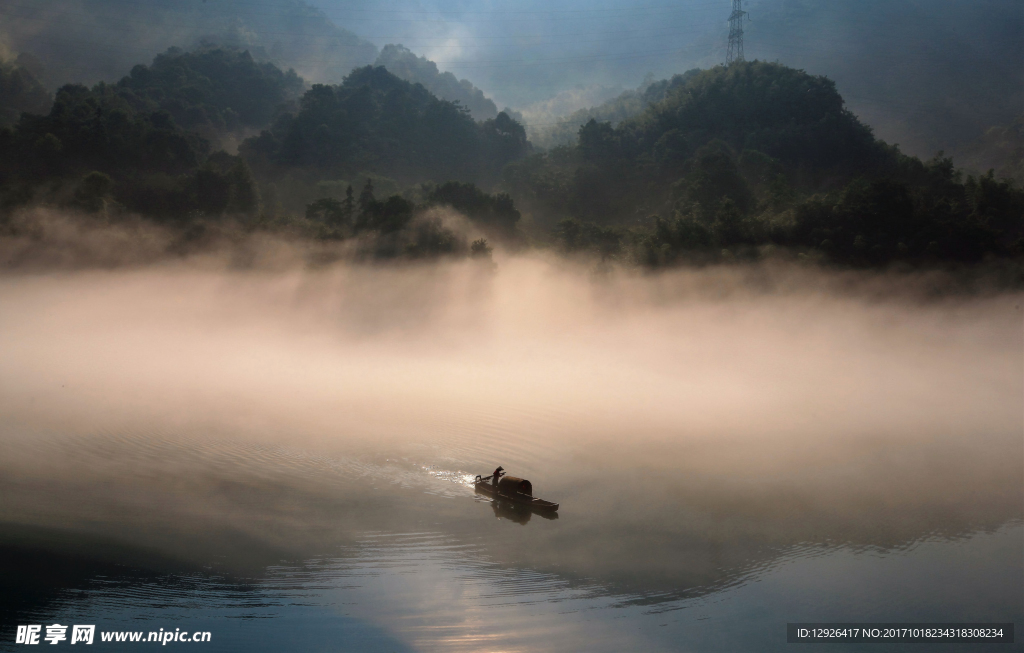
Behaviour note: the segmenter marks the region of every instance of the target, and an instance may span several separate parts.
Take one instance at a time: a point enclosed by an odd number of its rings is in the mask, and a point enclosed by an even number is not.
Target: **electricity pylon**
[[[727,66],[735,61],[744,61],[743,34],[743,18],[748,13],[742,10],[742,0],[732,0],[732,12],[729,19],[730,26],[728,47],[726,61]]]

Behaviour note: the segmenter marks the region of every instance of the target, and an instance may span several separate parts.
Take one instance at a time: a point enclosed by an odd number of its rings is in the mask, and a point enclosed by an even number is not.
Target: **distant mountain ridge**
[[[834,79],[850,108],[886,142],[899,143],[904,150],[927,158],[939,150],[956,151],[980,137],[990,126],[1011,123],[1024,105],[1024,5],[1018,0],[861,0],[854,2],[819,2],[812,0],[756,0],[750,3],[751,21],[746,26],[746,58],[776,61]]]
[[[400,78],[413,83],[420,83],[429,91],[441,99],[458,103],[469,110],[474,120],[481,121],[495,118],[498,113],[497,105],[467,79],[460,80],[450,72],[440,72],[436,63],[414,53],[400,44],[389,44],[382,49],[374,65],[386,67],[388,71]]]
[[[368,66],[354,70],[341,85],[315,85],[302,97],[296,114],[282,116],[258,136],[246,141],[240,150],[258,171],[289,168],[328,171],[335,179],[361,172],[384,174],[407,184],[428,181],[456,180],[490,184],[498,180],[504,165],[525,155],[529,150],[524,129],[503,112],[492,119],[477,122],[460,106],[436,96],[421,85],[400,78],[381,66]]]
[[[699,69],[692,69],[684,73],[675,75],[670,79],[655,81],[650,74],[638,88],[625,91],[615,97],[592,107],[577,110],[566,116],[561,116],[551,123],[527,127],[527,133],[534,145],[544,148],[548,148],[575,143],[581,128],[591,120],[611,123],[612,127],[628,119],[639,115],[650,106],[664,99],[671,90],[684,84],[694,75],[700,72]]]
[[[373,62],[378,53],[377,46],[338,26],[321,10],[301,0],[278,0],[271,4],[257,0],[218,0],[214,2],[181,2],[177,0],[149,0],[133,4],[115,0],[49,0],[45,3],[22,3],[4,13],[0,28],[0,42],[13,52],[27,52],[37,57],[45,68],[40,78],[51,91],[66,83],[112,82],[119,79],[139,61],[147,61],[172,47],[192,48],[222,46],[248,49],[257,60],[269,61],[284,69],[294,68],[302,77],[313,82],[338,83],[353,69]]]
[[[184,3],[156,0],[142,4],[127,4],[114,0],[58,0],[45,4],[20,6],[0,27],[0,41],[14,52],[28,52],[38,58],[43,68],[38,76],[51,91],[67,83],[112,82],[120,78],[140,60],[147,61],[169,49],[208,50],[222,47],[249,51],[256,61],[273,63],[284,70],[292,68],[308,82],[338,84],[355,69],[373,63],[412,83],[419,83],[441,99],[461,103],[477,122],[495,118],[499,112],[495,103],[469,81],[439,70],[435,63],[399,44],[388,44],[379,53],[376,45],[335,24],[324,11],[301,0],[285,0],[270,6],[255,0],[219,0],[215,3]],[[74,14],[75,21],[56,20],[62,12]]]
[[[805,257],[856,266],[887,266],[896,263],[926,264],[940,260],[975,264],[989,256],[1021,257],[1024,245],[1024,192],[992,175],[964,176],[947,157],[923,161],[873,137],[872,130],[848,109],[833,80],[772,62],[739,62],[689,74],[682,84],[667,83],[664,97],[616,126],[592,119],[579,130],[576,143],[526,157],[506,166],[503,173],[505,187],[534,225],[548,227],[563,251],[612,258],[625,255],[653,266],[733,260],[736,256],[756,259],[763,245],[793,248]],[[1008,165],[1018,146],[1015,129],[1006,128],[991,134]]]
[[[23,112],[38,114],[47,113],[52,102],[52,97],[39,81],[34,71],[33,60],[30,56],[22,55],[11,61],[0,60],[0,127],[15,123]]]

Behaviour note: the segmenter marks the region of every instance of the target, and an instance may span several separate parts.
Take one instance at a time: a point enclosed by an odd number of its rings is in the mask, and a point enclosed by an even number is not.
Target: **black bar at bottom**
[[[871,643],[875,642],[922,643],[957,642],[962,643],[1014,643],[1014,623],[888,623],[787,623],[787,643],[794,643]]]

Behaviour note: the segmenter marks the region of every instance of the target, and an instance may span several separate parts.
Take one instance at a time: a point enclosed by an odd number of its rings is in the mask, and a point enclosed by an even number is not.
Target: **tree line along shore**
[[[833,265],[871,268],[975,265],[993,261],[1019,262],[1024,254],[1024,192],[1013,179],[963,173],[942,152],[926,161],[881,141],[846,107],[832,80],[774,63],[755,61],[690,71],[646,86],[639,112],[615,123],[592,120],[581,126],[574,142],[545,150],[532,146],[522,125],[505,112],[478,121],[462,103],[442,100],[422,85],[403,80],[381,65],[356,68],[338,85],[313,84],[239,49],[208,47],[189,52],[174,48],[130,70],[119,82],[63,86],[52,96],[42,87],[24,56],[0,66],[0,233],[15,234],[25,223],[14,218],[24,207],[51,206],[112,222],[130,214],[172,228],[231,221],[253,230],[286,231],[308,239],[369,242],[368,255],[381,259],[489,255],[492,244],[515,248],[545,246],[570,254],[653,268],[761,258],[781,254]],[[467,219],[479,236],[472,242],[430,209],[449,206]]]

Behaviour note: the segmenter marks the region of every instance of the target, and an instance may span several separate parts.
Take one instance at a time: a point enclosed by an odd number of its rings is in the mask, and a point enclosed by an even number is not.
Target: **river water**
[[[496,271],[477,266],[232,270],[209,263],[124,270],[7,275],[0,286],[0,650],[14,650],[17,625],[95,624],[98,631],[209,631],[210,643],[166,645],[215,651],[784,650],[787,622],[1024,622],[1024,340],[1020,294],[937,297],[928,281],[830,274],[794,268],[722,268],[645,277],[525,257],[500,260]],[[556,519],[495,504],[473,492],[472,478],[498,466],[532,481],[536,495],[562,504]],[[98,642],[97,650],[134,647]]]

